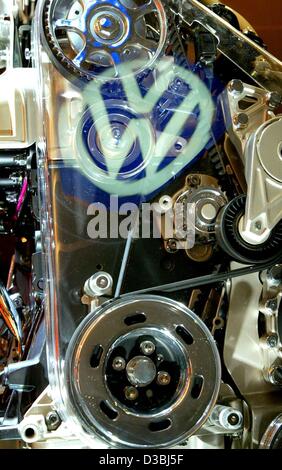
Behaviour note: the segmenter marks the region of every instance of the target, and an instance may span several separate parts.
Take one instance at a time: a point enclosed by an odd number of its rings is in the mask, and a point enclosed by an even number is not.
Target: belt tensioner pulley
[[[166,14],[161,2],[156,0],[46,0],[43,9],[43,28],[45,40],[54,61],[61,71],[65,70],[79,78],[92,79],[107,68],[112,68],[114,77],[118,75],[118,65],[131,61],[137,61],[140,66],[140,70],[150,67],[163,50],[167,33]]]
[[[183,305],[169,299],[155,296],[130,297],[125,300],[118,300],[106,304],[97,311],[89,315],[80,325],[74,335],[69,346],[66,359],[66,379],[69,402],[71,406],[70,415],[75,416],[89,435],[98,435],[115,445],[135,447],[156,447],[169,446],[181,442],[194,433],[206,420],[216,401],[220,383],[220,360],[215,343],[209,331],[202,321],[191,311]]]

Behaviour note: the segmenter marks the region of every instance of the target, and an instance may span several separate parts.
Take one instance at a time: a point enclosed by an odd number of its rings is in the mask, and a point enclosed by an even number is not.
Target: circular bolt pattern
[[[151,341],[143,341],[140,346],[140,349],[143,354],[148,356],[154,353],[155,351],[155,346],[153,342]]]
[[[210,414],[215,405],[220,385],[220,359],[214,340],[206,326],[193,312],[183,305],[168,298],[153,296],[128,296],[128,298],[108,303],[90,315],[80,324],[71,341],[66,356],[66,384],[71,411],[96,443],[97,433],[109,443],[134,448],[150,448],[170,447],[182,442],[197,431]],[[141,355],[140,346],[143,341],[153,341],[156,350],[151,356]],[[97,366],[91,367],[94,345],[100,345],[103,349],[103,358]],[[119,357],[123,357],[128,366],[122,371],[113,370],[113,361]],[[163,373],[162,383],[169,383],[164,387],[157,382],[158,371]],[[161,432],[157,432],[162,425],[169,425]],[[163,362],[159,361],[159,355],[163,356]],[[87,411],[87,419],[82,410]]]

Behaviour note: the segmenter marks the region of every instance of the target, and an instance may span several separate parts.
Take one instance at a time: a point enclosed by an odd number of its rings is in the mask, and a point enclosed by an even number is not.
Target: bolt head
[[[96,282],[98,287],[103,288],[101,289],[105,289],[108,286],[109,282],[107,278],[105,276],[101,275],[102,276],[98,277]]]
[[[244,89],[244,85],[242,81],[237,79],[233,79],[229,84],[228,88],[231,93],[235,95],[238,95],[243,93]]]
[[[47,427],[50,431],[54,431],[57,430],[61,423],[61,420],[59,416],[56,411],[52,411],[47,414],[45,419]]]
[[[137,389],[136,388],[132,386],[127,386],[124,391],[125,395],[125,398],[130,401],[135,401],[138,397],[139,393]]]
[[[255,227],[256,231],[261,231],[262,227],[262,222],[260,221],[256,221],[255,223]]]
[[[278,344],[278,338],[276,334],[271,334],[273,335],[268,336],[267,341],[267,345],[271,348],[275,348]]]
[[[245,113],[240,113],[234,116],[234,123],[238,129],[243,129],[247,127],[249,122],[249,119],[247,114]]]
[[[280,106],[282,102],[282,98],[280,94],[276,92],[272,92],[271,94],[270,92],[268,104],[270,108],[275,110],[276,109]]]
[[[143,354],[146,355],[152,355],[155,351],[155,344],[151,341],[143,341],[140,345],[140,349]]]
[[[126,365],[126,362],[124,358],[122,357],[116,357],[113,361],[112,365],[113,369],[117,371],[121,371],[125,369]]]
[[[266,302],[266,308],[271,309],[269,310],[275,311],[277,309],[278,305],[277,299],[271,299]]]
[[[171,377],[169,373],[165,371],[159,371],[157,375],[157,383],[162,386],[168,386],[171,381]]]
[[[177,241],[174,239],[169,239],[167,243],[167,246],[169,251],[174,253],[177,252],[178,248],[177,245]]]
[[[195,174],[196,175],[191,175],[188,177],[188,181],[187,181],[190,186],[194,187],[198,186],[201,182],[200,176]]]

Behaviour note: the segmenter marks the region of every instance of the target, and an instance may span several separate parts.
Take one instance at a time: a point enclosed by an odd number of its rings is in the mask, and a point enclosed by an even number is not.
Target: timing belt
[[[282,257],[280,253],[276,258],[270,261],[249,266],[222,273],[214,273],[194,278],[156,286],[134,291],[120,295],[119,297],[123,298],[129,295],[134,295],[145,294],[155,292],[176,292],[182,290],[218,283],[225,282],[232,279],[243,276],[261,272],[270,268],[274,265],[282,262]],[[184,66],[184,62],[186,61],[186,54],[179,34],[174,15],[168,3],[164,3],[164,7],[166,11],[171,27],[169,35],[176,61],[180,65]]]

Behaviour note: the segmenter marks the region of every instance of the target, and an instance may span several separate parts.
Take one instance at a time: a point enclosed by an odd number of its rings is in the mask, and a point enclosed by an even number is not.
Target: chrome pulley
[[[70,414],[90,436],[98,435],[114,445],[130,447],[156,447],[171,446],[183,441],[196,432],[203,424],[212,410],[217,398],[220,382],[220,359],[214,340],[204,323],[191,311],[183,305],[169,299],[155,296],[129,296],[125,299],[115,301],[106,304],[86,318],[77,329],[68,348],[66,359],[66,384]]]
[[[46,0],[43,10],[43,28],[45,40],[56,63],[78,77],[90,80],[106,70],[111,70],[110,76],[119,76],[119,66],[130,62],[139,63],[137,73],[146,68],[150,67],[164,49],[167,33],[167,25],[165,11],[160,0]]]

